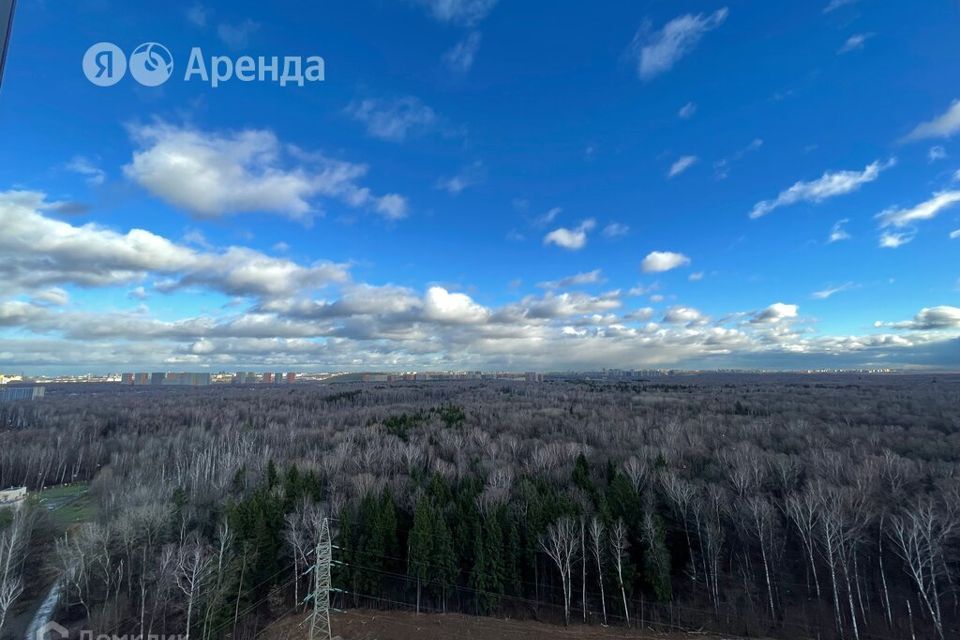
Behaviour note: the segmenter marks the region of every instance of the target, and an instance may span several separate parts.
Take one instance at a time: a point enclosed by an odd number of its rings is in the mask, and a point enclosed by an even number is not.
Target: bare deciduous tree
[[[548,527],[546,533],[540,540],[540,546],[556,565],[561,576],[564,604],[564,614],[565,624],[569,625],[570,619],[570,608],[572,593],[572,566],[578,550],[578,535],[577,526],[571,518],[563,517]]]
[[[944,640],[943,620],[940,603],[939,579],[943,577],[942,560],[945,544],[957,526],[957,522],[953,517],[940,513],[931,500],[923,500],[918,505],[905,511],[902,515],[891,518],[891,533],[897,552],[903,560],[908,574],[913,581],[919,597],[925,606],[940,640]]]
[[[603,564],[603,552],[605,537],[605,531],[602,521],[595,516],[591,519],[590,526],[590,532],[591,548],[597,571],[597,579],[599,584],[603,618],[604,624],[607,624],[607,615],[604,586]]]
[[[193,609],[197,604],[202,595],[206,583],[210,576],[212,567],[213,557],[209,548],[197,539],[192,538],[179,548],[175,578],[177,585],[186,598],[187,613],[185,631],[185,639],[189,640]]]

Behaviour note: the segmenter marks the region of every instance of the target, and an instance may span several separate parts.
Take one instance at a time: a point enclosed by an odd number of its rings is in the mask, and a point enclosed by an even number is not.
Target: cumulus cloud
[[[402,142],[410,135],[426,132],[438,126],[440,120],[434,110],[416,97],[408,96],[390,100],[368,99],[353,102],[346,107],[347,115],[366,126],[368,135],[388,142]]]
[[[806,182],[800,181],[780,193],[776,199],[759,201],[754,207],[750,214],[750,218],[755,219],[766,215],[778,208],[802,202],[820,203],[827,199],[857,191],[862,185],[872,182],[878,178],[881,172],[895,164],[895,158],[886,162],[876,161],[866,166],[863,171],[848,171],[826,172],[819,179]]]
[[[215,133],[163,123],[130,126],[130,131],[139,148],[135,151],[131,162],[124,167],[125,175],[154,195],[201,218],[214,218],[237,213],[260,211],[284,215],[294,219],[308,220],[319,211],[314,199],[331,198],[353,207],[370,207],[393,218],[397,207],[384,209],[379,206],[382,198],[357,182],[369,172],[366,165],[337,160],[283,145],[270,130],[247,130],[224,133]],[[390,194],[394,203],[404,196]]]
[[[672,324],[691,323],[695,323],[702,322],[705,318],[701,312],[695,308],[679,306],[675,306],[667,310],[663,318],[663,322]]]
[[[348,279],[346,266],[327,262],[319,262],[305,266],[286,260],[274,258],[244,247],[232,247],[220,252],[200,251],[183,244],[178,244],[144,229],[133,229],[122,233],[91,224],[77,226],[47,217],[42,212],[50,206],[41,192],[0,192],[0,228],[5,230],[0,236],[0,293],[9,293],[56,285],[70,284],[88,287],[116,286],[136,282],[151,274],[169,277],[163,288],[170,290],[199,284],[231,295],[251,295],[264,296],[289,295],[304,288],[317,288]]]
[[[476,58],[481,43],[482,37],[480,32],[472,31],[456,44],[443,55],[443,60],[447,67],[453,71],[462,74],[468,72],[472,67]]]
[[[641,270],[645,273],[653,273],[664,272],[681,267],[689,265],[692,259],[681,253],[665,251],[653,251],[646,256],[641,264]]]
[[[518,303],[506,307],[497,315],[501,321],[515,322],[521,319],[530,320],[546,320],[566,318],[573,316],[590,314],[603,313],[618,309],[622,304],[619,291],[614,290],[597,295],[592,295],[580,292],[568,292],[558,293],[551,291],[546,292],[543,296],[526,296]]]
[[[630,46],[629,51],[637,66],[637,73],[641,79],[648,80],[669,70],[683,57],[692,52],[704,35],[722,25],[728,16],[728,9],[724,7],[710,14],[688,14],[675,18],[669,22],[659,31],[653,31],[649,23],[645,24],[636,34]]]
[[[668,308],[655,322],[652,307],[626,309],[619,289],[595,293],[563,289],[602,282],[600,270],[577,273],[545,284],[541,295],[528,295],[500,306],[485,306],[480,296],[437,285],[420,288],[352,281],[347,266],[325,261],[306,264],[266,255],[248,246],[219,247],[172,240],[145,229],[113,229],[93,224],[73,224],[51,217],[57,203],[34,191],[0,192],[0,367],[74,366],[94,370],[158,366],[164,368],[278,366],[309,369],[319,363],[339,370],[538,369],[657,366],[737,366],[745,360],[768,362],[799,353],[812,358],[838,353],[864,363],[909,361],[917,349],[935,350],[958,334],[958,308],[929,306],[906,322],[883,325],[870,335],[846,336],[818,335],[812,320],[802,322],[796,305],[777,303],[759,311],[731,310],[716,320],[687,303]],[[173,319],[154,317],[151,309],[138,303],[143,297],[188,288],[201,292],[217,292],[235,298],[229,306],[203,305],[211,311],[179,311]],[[112,293],[131,295],[130,311],[103,304],[89,311],[70,295],[78,288],[109,287]],[[163,311],[190,309],[189,297]]]
[[[875,326],[888,326],[896,329],[907,330],[927,330],[960,329],[960,308],[947,305],[942,305],[933,307],[924,308],[914,316],[913,320],[890,323],[877,322]]]
[[[960,131],[960,99],[955,99],[945,113],[932,120],[917,125],[904,139],[904,141],[912,141],[933,138],[948,138]]]
[[[684,172],[695,164],[699,159],[693,155],[686,155],[677,159],[671,166],[668,173],[668,178],[671,178]]]
[[[587,241],[588,232],[594,228],[596,223],[592,218],[583,221],[578,227],[571,229],[561,227],[550,232],[544,237],[543,242],[546,246],[552,244],[565,249],[572,250],[577,250],[581,249],[586,245]]]
[[[798,305],[777,302],[758,312],[752,317],[751,322],[755,324],[772,323],[776,323],[797,318],[799,309]]]
[[[41,290],[35,293],[31,297],[34,302],[42,304],[48,304],[58,306],[66,305],[69,301],[70,297],[67,291],[59,287],[52,287],[52,288]]]
[[[441,286],[429,287],[424,300],[424,315],[426,319],[444,323],[467,324],[484,322],[489,316],[489,311],[476,303],[468,296],[462,293],[451,293]]]
[[[949,233],[949,237],[951,240],[960,238],[960,228]]]

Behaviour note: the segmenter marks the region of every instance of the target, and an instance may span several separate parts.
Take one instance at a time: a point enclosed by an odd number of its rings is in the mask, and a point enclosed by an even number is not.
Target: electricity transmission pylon
[[[310,628],[310,640],[314,640],[316,631],[319,626],[320,638],[327,640],[332,640],[332,633],[330,621],[330,599],[331,581],[332,547],[328,518],[323,518],[320,527],[315,553],[315,563],[313,569],[314,576],[313,609]]]

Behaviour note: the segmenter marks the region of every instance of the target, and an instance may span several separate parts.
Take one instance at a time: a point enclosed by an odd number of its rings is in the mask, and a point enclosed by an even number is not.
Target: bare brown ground
[[[721,636],[690,632],[663,633],[627,629],[620,627],[582,626],[563,627],[532,621],[478,617],[459,614],[417,614],[410,612],[392,611],[351,610],[334,614],[332,624],[334,635],[346,640],[449,640],[453,639],[496,640],[507,638],[530,640],[719,640]],[[309,636],[309,618],[301,614],[281,619],[263,631],[260,637],[266,640],[306,640]]]

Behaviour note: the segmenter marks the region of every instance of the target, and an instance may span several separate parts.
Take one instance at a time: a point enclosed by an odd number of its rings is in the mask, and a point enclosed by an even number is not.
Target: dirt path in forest
[[[345,640],[447,640],[456,639],[497,640],[505,638],[515,638],[526,640],[719,640],[730,637],[694,632],[659,633],[652,631],[643,632],[620,627],[580,626],[564,627],[527,620],[502,619],[454,614],[421,614],[399,611],[350,610],[334,614],[331,623],[335,635]],[[269,640],[305,640],[309,633],[309,619],[302,614],[284,618],[263,631],[260,637]]]

